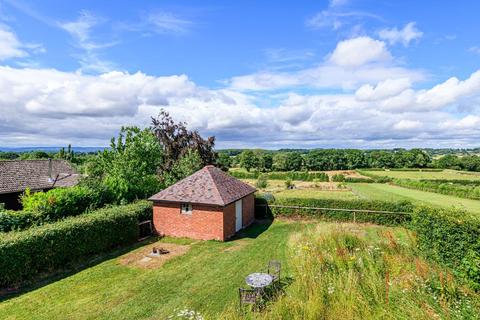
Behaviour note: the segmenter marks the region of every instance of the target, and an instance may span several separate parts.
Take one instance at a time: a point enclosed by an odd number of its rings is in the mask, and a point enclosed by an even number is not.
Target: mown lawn
[[[440,172],[418,171],[373,171],[363,170],[361,171],[371,175],[380,176],[387,176],[392,178],[405,179],[435,179],[458,180],[480,180],[480,173],[452,170],[448,170],[438,171]]]
[[[150,270],[121,265],[118,258],[114,258],[38,289],[0,303],[0,319],[164,319],[179,309],[187,308],[196,310],[206,315],[219,313],[228,304],[236,301],[239,287],[244,285],[244,277],[252,272],[263,270],[270,259],[278,259],[282,261],[288,274],[288,262],[285,249],[290,234],[306,227],[302,224],[276,222],[265,232],[261,232],[269,225],[259,225],[249,228],[242,239],[228,242],[204,241],[193,242],[190,249],[185,255],[173,258],[157,269]],[[179,240],[164,239],[168,242]]]
[[[360,198],[350,190],[340,191],[330,191],[318,190],[314,188],[309,189],[301,189],[285,190],[275,193],[274,194],[275,198],[308,198],[327,199],[350,200]]]
[[[440,207],[451,208],[451,207],[462,208],[468,211],[475,212],[480,214],[480,201],[476,200],[459,198],[454,196],[445,195],[437,193],[415,190],[387,184],[367,183],[351,183],[349,185],[358,196],[370,199],[377,200],[395,201],[402,200],[408,200],[417,203],[421,203],[436,207]]]
[[[125,255],[116,257],[70,276],[0,303],[0,319],[165,319],[183,309],[194,310],[201,313],[205,319],[241,318],[236,310],[238,298],[238,287],[245,287],[244,277],[252,272],[263,270],[268,260],[279,259],[283,265],[282,278],[291,280],[286,289],[287,295],[277,302],[271,302],[263,314],[253,315],[248,313],[247,318],[284,319],[291,311],[295,311],[294,319],[336,319],[347,310],[344,319],[355,319],[361,316],[404,314],[403,304],[413,314],[422,314],[429,308],[440,315],[451,306],[442,306],[420,287],[421,295],[414,292],[406,296],[402,294],[403,287],[392,284],[391,306],[385,306],[383,270],[387,267],[393,270],[404,270],[406,260],[400,260],[393,266],[384,265],[386,260],[378,256],[395,244],[395,254],[407,254],[413,276],[418,262],[413,254],[414,247],[407,232],[401,228],[390,228],[378,226],[344,223],[277,221],[272,224],[255,225],[244,232],[243,237],[225,243],[213,241],[195,241],[167,238],[163,242],[190,245],[190,250],[182,256],[175,257],[156,269],[144,269],[123,265],[119,262]],[[326,284],[317,283],[318,276],[310,270],[305,274],[305,257],[317,264],[325,261],[314,255],[337,255],[339,267],[358,268],[344,250],[351,250],[355,255],[359,249],[374,253],[377,260],[365,260],[366,272],[376,279],[354,285],[351,271],[327,275]],[[328,240],[331,245],[340,247],[336,249],[315,244],[317,236]],[[335,301],[316,300],[331,290],[336,291]],[[425,277],[438,277],[437,268],[429,268],[422,261],[422,270],[429,269]],[[479,298],[469,293],[468,301],[459,301],[462,307],[475,307],[472,301]],[[374,284],[375,301],[366,298]],[[358,289],[353,293],[345,288],[344,284],[353,285]],[[448,281],[449,288],[462,289],[452,280]],[[371,263],[378,264],[378,268],[372,270]],[[351,244],[363,248],[353,250]],[[359,285],[365,286],[366,291],[361,291]],[[396,307],[394,298],[401,304]],[[291,305],[295,305],[295,310],[289,310]],[[363,303],[362,307],[358,309],[358,302]],[[428,319],[429,313],[425,313],[424,319]],[[361,237],[357,241],[350,237]],[[403,279],[403,272],[397,276]],[[330,234],[334,235],[330,242]]]

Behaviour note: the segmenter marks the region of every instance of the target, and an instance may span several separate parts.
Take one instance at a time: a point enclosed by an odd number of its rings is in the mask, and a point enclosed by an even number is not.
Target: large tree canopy
[[[214,151],[215,137],[202,138],[198,131],[194,131],[188,130],[185,122],[175,122],[167,112],[162,110],[157,118],[152,118],[151,130],[157,138],[163,149],[164,155],[164,161],[161,163],[160,170],[165,171],[171,170],[177,161],[190,152],[197,152],[202,165],[212,164],[215,163],[216,156]]]

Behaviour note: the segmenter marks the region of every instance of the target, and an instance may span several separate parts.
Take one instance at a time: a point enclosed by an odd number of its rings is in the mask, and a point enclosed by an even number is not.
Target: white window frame
[[[181,203],[181,214],[192,215],[193,210],[192,205],[191,203]]]

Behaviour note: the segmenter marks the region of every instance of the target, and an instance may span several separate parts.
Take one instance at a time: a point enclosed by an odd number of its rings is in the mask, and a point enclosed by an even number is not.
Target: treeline
[[[249,149],[241,151],[238,149],[220,150],[217,162],[222,168],[241,167],[248,171],[252,170],[261,172],[278,171],[316,171],[361,169],[365,168],[396,169],[428,168],[433,169],[450,169],[470,171],[480,171],[480,155],[464,155],[460,156],[449,154],[436,158],[431,157],[431,150],[415,149],[370,150],[348,149],[279,150],[275,151],[257,149],[253,150]]]
[[[446,155],[433,161],[432,167],[435,167],[445,169],[450,169],[470,171],[480,171],[480,156],[476,155],[457,156],[455,155]]]
[[[349,170],[363,168],[425,168],[432,165],[432,159],[426,152],[420,149],[404,150],[406,149],[382,150],[335,149],[316,149],[308,151],[278,151],[254,150],[245,150],[234,156],[220,153],[222,162],[224,166],[231,167],[235,166],[244,168],[248,171],[253,170],[264,172],[269,171],[300,171],[304,170],[313,171],[340,170]]]

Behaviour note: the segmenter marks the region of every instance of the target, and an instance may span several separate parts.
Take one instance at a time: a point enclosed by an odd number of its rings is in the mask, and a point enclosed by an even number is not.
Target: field
[[[480,173],[463,171],[447,170],[449,169],[437,172],[421,171],[391,171],[393,170],[385,171],[376,171],[360,170],[370,175],[381,176],[387,176],[392,178],[405,179],[434,179],[457,180],[480,180]]]
[[[466,199],[448,195],[405,188],[388,184],[370,183],[348,183],[344,188],[339,188],[337,183],[319,183],[296,181],[292,181],[296,188],[287,190],[283,181],[279,180],[268,180],[268,187],[259,191],[271,193],[277,198],[317,198],[340,199],[346,199],[344,200],[363,198],[367,199],[393,201],[407,200],[414,203],[446,208],[454,207],[463,209],[471,212],[480,213],[480,201],[476,200]],[[254,179],[245,179],[244,181],[252,185],[256,184]],[[413,177],[412,172],[399,172],[408,174]],[[426,172],[429,173],[437,174],[440,172]]]
[[[224,243],[213,241],[195,241],[166,238],[155,245],[179,245],[188,248],[186,253],[177,256],[154,268],[144,268],[124,263],[153,244],[143,243],[143,247],[131,247],[129,252],[119,252],[94,266],[16,297],[11,297],[0,304],[0,319],[165,319],[186,309],[200,312],[205,319],[237,319],[238,287],[245,286],[244,277],[252,272],[263,270],[268,260],[279,259],[282,263],[287,295],[276,302],[271,302],[261,317],[267,319],[284,319],[289,306],[295,305],[295,310],[290,319],[337,319],[340,315],[346,319],[402,316],[408,318],[424,319],[449,317],[460,319],[462,315],[474,315],[478,307],[478,297],[458,283],[440,268],[427,263],[416,257],[410,236],[404,229],[365,225],[312,222],[275,221],[272,225],[262,224],[249,228],[236,240]],[[327,258],[333,253],[341,274],[335,274],[328,271],[320,272],[318,282],[302,271],[314,256],[322,254]],[[386,298],[384,269],[390,270],[391,284]],[[355,279],[353,269],[365,268],[360,272],[368,277]],[[356,259],[365,259],[365,266],[345,263]],[[440,274],[447,276],[445,284],[437,281]],[[441,290],[449,290],[429,292],[430,284],[432,288],[439,285]],[[330,294],[330,298],[318,300],[316,292],[322,296]],[[339,247],[344,245],[351,249],[351,254]],[[461,298],[452,298],[461,292]],[[417,273],[421,277],[409,278]],[[305,290],[307,284],[312,290]],[[375,268],[371,263],[378,264]]]

